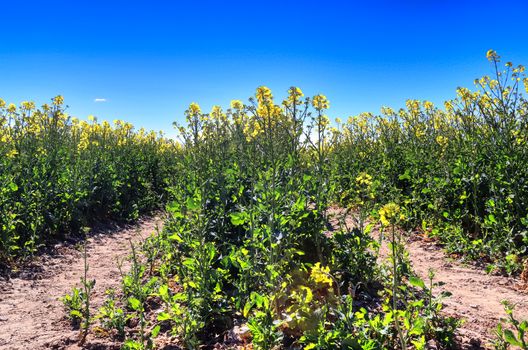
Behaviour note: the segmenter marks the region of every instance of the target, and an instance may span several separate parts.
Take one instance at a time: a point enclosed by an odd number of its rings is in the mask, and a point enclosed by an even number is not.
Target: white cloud
[[[105,98],[96,98],[95,97],[94,102],[97,103],[107,102],[107,99]]]

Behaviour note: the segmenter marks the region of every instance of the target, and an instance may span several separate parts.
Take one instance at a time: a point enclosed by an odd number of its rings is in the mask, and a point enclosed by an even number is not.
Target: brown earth
[[[15,278],[0,282],[0,349],[78,349],[79,331],[73,330],[69,322],[65,317],[66,313],[63,304],[59,299],[71,291],[74,286],[80,287],[80,277],[84,276],[84,264],[82,250],[70,245],[61,244],[54,247],[52,254],[45,254],[36,259],[33,264],[34,268],[26,268]],[[155,231],[162,223],[162,219],[156,217],[142,220],[137,224],[126,227],[98,230],[89,236],[87,243],[87,252],[89,268],[88,279],[96,279],[91,301],[94,310],[101,306],[107,289],[112,288],[120,290],[120,274],[117,260],[123,262],[123,270],[128,271],[129,265],[125,259],[130,252],[130,242],[137,243]]]
[[[464,323],[460,328],[459,333],[464,343],[473,344],[476,349],[478,344],[485,348],[489,346],[495,335],[495,330],[500,319],[506,316],[501,300],[506,300],[516,305],[514,315],[519,319],[528,320],[528,293],[522,289],[523,285],[520,280],[509,277],[489,275],[481,269],[466,266],[455,260],[446,259],[445,254],[438,245],[420,240],[414,240],[408,239],[406,246],[415,272],[423,279],[427,279],[428,271],[432,268],[435,273],[435,281],[446,283],[436,291],[450,291],[452,296],[444,300],[445,314],[463,319]]]
[[[431,268],[435,274],[434,282],[444,283],[433,291],[436,296],[443,291],[451,292],[452,296],[444,300],[444,314],[462,319],[463,323],[458,334],[462,347],[466,349],[485,349],[492,348],[492,342],[495,337],[495,329],[501,318],[506,316],[501,300],[507,300],[516,305],[514,313],[517,319],[528,320],[528,291],[525,281],[510,277],[491,275],[481,269],[465,264],[460,260],[449,258],[436,242],[428,240],[417,234],[404,235],[405,246],[415,273],[424,281],[428,281],[428,273]],[[386,240],[384,240],[380,249],[379,258],[380,262],[388,257],[389,253]],[[330,214],[334,216],[333,227],[337,225],[337,217],[344,215],[343,209],[332,208]],[[347,226],[352,228],[355,223],[354,215],[348,214],[345,219]],[[375,228],[372,232],[375,239],[379,239],[379,229]]]

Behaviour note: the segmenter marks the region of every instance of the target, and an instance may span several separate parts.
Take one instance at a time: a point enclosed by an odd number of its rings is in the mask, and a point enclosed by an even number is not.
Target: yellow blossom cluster
[[[114,127],[106,121],[98,122],[96,117],[88,116],[86,121],[70,117],[63,109],[64,98],[60,96],[53,98],[51,106],[44,104],[39,110],[32,101],[23,101],[18,109],[13,103],[8,105],[0,99],[0,152],[10,158],[16,157],[22,151],[15,146],[20,143],[26,144],[32,139],[40,153],[45,156],[46,150],[49,146],[45,140],[50,135],[70,135],[72,141],[74,141],[77,152],[82,152],[92,147],[117,147],[135,144],[153,144],[161,151],[175,147],[175,143],[154,132],[146,132],[143,128],[136,132],[132,124],[118,120],[114,121]],[[7,115],[1,114],[4,109]]]
[[[257,88],[256,95],[257,100],[259,105],[262,106],[268,105],[273,103],[273,96],[270,89],[265,86],[261,86]]]
[[[435,138],[436,142],[443,148],[447,147],[448,141],[447,137],[440,135]]]
[[[357,184],[361,186],[365,186],[368,187],[372,185],[372,176],[365,172],[361,172],[355,179]]]
[[[379,210],[378,214],[379,214],[382,225],[387,226],[396,224],[399,220],[403,220],[404,216],[401,212],[400,206],[392,202],[385,205]]]
[[[244,108],[244,104],[239,100],[232,100],[230,104],[230,107],[235,110],[240,111]]]
[[[330,106],[329,102],[325,95],[319,94],[315,96],[314,96],[312,100],[312,104],[314,108],[318,111],[321,111],[325,109],[328,109]]]
[[[330,274],[330,268],[327,266],[321,266],[321,262],[317,262],[312,268],[311,271],[310,276],[313,281],[317,284],[323,285],[327,285],[328,287],[332,287],[333,283],[333,281]]]
[[[497,52],[491,49],[489,50],[488,50],[486,54],[486,58],[490,61],[500,62],[500,57],[497,53]]]
[[[189,107],[189,111],[192,115],[201,113],[201,109],[199,105],[197,103],[193,102],[192,102]]]
[[[301,89],[297,87],[291,87],[288,91],[288,96],[286,100],[282,103],[286,106],[294,106],[299,105],[303,103],[302,99],[304,95]]]

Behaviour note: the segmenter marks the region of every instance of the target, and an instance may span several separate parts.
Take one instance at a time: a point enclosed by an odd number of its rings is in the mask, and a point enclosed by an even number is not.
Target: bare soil
[[[435,274],[434,282],[444,284],[435,288],[433,294],[438,295],[443,291],[451,292],[451,297],[444,299],[444,314],[462,319],[463,323],[459,329],[458,337],[463,349],[491,349],[496,327],[501,318],[506,317],[501,300],[507,300],[517,306],[514,313],[517,319],[528,320],[528,288],[527,281],[516,278],[488,274],[480,268],[463,263],[461,259],[455,259],[447,256],[443,249],[438,243],[414,232],[410,235],[404,235],[403,239],[414,271],[423,281],[428,281],[429,270],[433,270]],[[380,263],[388,258],[389,254],[386,240],[383,240],[378,259]],[[336,217],[344,214],[343,209],[331,208],[330,215]],[[348,227],[352,227],[355,223],[353,214],[349,214],[345,219]],[[372,231],[373,236],[377,241],[380,235],[379,226]],[[338,224],[335,217],[332,223],[335,228]]]
[[[15,278],[5,281],[0,281],[0,349],[78,349],[79,331],[73,329],[67,319],[63,304],[59,299],[71,291],[73,286],[80,287],[80,277],[85,275],[82,249],[70,244],[62,244],[54,247],[53,253],[39,256],[33,264],[33,268],[26,268]],[[162,219],[155,217],[142,220],[136,225],[126,227],[98,230],[89,236],[87,243],[87,252],[89,268],[88,279],[97,279],[91,301],[94,310],[101,306],[107,289],[112,288],[119,290],[121,281],[118,261],[122,262],[124,271],[128,271],[129,265],[125,258],[129,255],[131,242],[137,243],[148,236],[162,224]]]
[[[491,275],[475,267],[464,265],[459,261],[452,259],[446,259],[445,253],[437,244],[412,237],[408,237],[406,245],[413,268],[417,275],[426,281],[429,269],[433,269],[435,273],[435,281],[444,283],[436,292],[449,291],[453,295],[444,301],[445,308],[443,313],[465,320],[458,332],[465,347],[482,348],[490,348],[495,335],[495,330],[500,318],[506,317],[501,300],[507,300],[516,305],[515,314],[518,319],[524,320],[528,319],[528,294],[524,289],[523,283],[518,279],[508,277]]]

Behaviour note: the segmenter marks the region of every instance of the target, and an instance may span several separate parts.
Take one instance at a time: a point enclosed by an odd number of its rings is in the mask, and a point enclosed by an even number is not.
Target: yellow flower
[[[24,101],[21,104],[22,109],[29,110],[35,109],[35,104],[34,102]]]
[[[301,89],[297,87],[291,87],[288,91],[288,98],[284,103],[287,105],[298,105],[302,103],[302,100],[301,100],[304,95]]]
[[[242,110],[244,108],[244,104],[239,100],[232,100],[230,104],[231,108],[237,110]]]
[[[475,84],[478,85],[482,85],[480,86],[485,87],[488,83],[490,80],[491,79],[487,76],[484,76],[479,79],[475,80]]]
[[[482,96],[479,102],[482,108],[491,108],[491,102],[492,100],[488,94]]]
[[[355,193],[356,191],[357,197],[353,200],[355,200],[355,204],[363,205],[366,200],[373,199],[375,198],[375,195],[371,188],[373,183],[372,180],[372,176],[365,172],[361,172],[355,179],[356,183],[356,188]],[[360,157],[362,156],[360,153]]]
[[[64,97],[60,95],[59,95],[52,99],[52,101],[53,105],[58,106],[62,105],[64,102]]]
[[[223,112],[221,107],[216,105],[212,107],[212,110],[210,114],[212,120],[216,120],[225,122],[227,118],[226,119],[226,115]]]
[[[248,142],[255,138],[261,133],[263,132],[263,130],[260,123],[259,123],[255,121],[257,120],[253,119],[252,120],[244,125],[243,133],[244,133]]]
[[[448,143],[448,139],[445,137],[441,135],[440,135],[436,137],[436,142],[442,147],[446,147]]]
[[[418,100],[410,99],[406,101],[406,106],[408,110],[415,114],[417,114],[420,110],[420,104]]]
[[[194,114],[198,114],[201,113],[201,109],[199,105],[197,103],[193,102],[189,105],[189,112],[194,115]]]
[[[15,149],[13,149],[9,151],[6,155],[7,158],[14,158],[18,153],[19,152]]]
[[[11,103],[10,103],[7,108],[7,111],[10,113],[15,113],[17,108],[15,104]]]
[[[433,109],[434,108],[434,104],[432,102],[428,101],[424,101],[423,104],[424,108],[429,111]]]
[[[489,49],[486,54],[487,59],[491,62],[491,61],[495,61],[499,62],[500,57],[497,53],[496,51]]]
[[[317,262],[312,268],[310,276],[313,280],[315,283],[323,285],[328,285],[328,287],[332,287],[333,283],[333,281],[330,274],[330,269],[327,265],[327,267],[321,267],[321,266],[320,262]]]
[[[273,100],[273,96],[270,89],[265,86],[261,86],[257,88],[256,97],[259,104],[260,105],[266,105],[270,104]]]
[[[461,87],[463,88],[458,88],[456,92],[457,92],[458,96],[462,99],[462,101],[466,102],[466,103],[472,100],[473,96],[473,95],[469,89],[465,88]],[[491,88],[491,85],[490,86]]]
[[[329,107],[329,102],[326,97],[325,95],[319,94],[315,96],[314,95],[312,102],[313,107],[317,110],[320,111],[324,109],[328,109]]]
[[[104,120],[102,123],[102,126],[104,130],[108,130],[111,129],[111,126],[108,121]],[[76,118],[73,118],[72,121],[72,123],[75,123],[76,122]]]
[[[4,108],[6,106],[6,102],[2,99],[0,97],[0,108]]]
[[[421,138],[426,135],[426,134],[425,130],[421,127],[420,126],[416,126],[415,135],[416,137],[420,139]]]
[[[359,185],[363,185],[368,186],[372,185],[372,176],[365,172],[361,172],[355,179],[357,184]]]
[[[379,210],[380,220],[383,226],[388,226],[391,224],[395,224],[398,220],[403,218],[403,216],[398,214],[400,214],[400,206],[395,203],[392,202],[385,205]]]
[[[498,85],[498,81],[493,79],[491,81],[490,79],[489,86],[492,90],[493,89]]]
[[[386,116],[391,116],[395,114],[393,109],[389,107],[381,107],[381,113]]]

